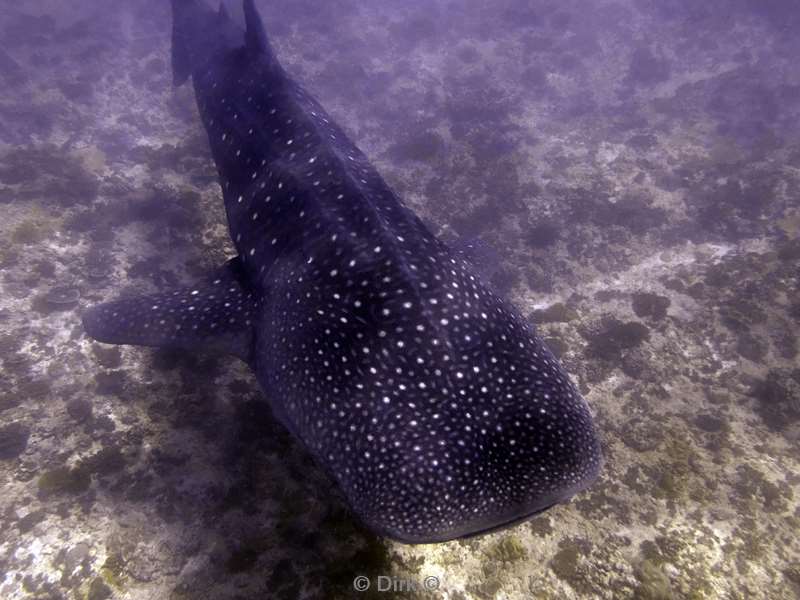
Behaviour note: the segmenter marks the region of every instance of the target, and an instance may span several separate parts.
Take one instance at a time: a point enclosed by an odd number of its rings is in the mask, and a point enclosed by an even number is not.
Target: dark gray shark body
[[[239,356],[251,365],[277,417],[307,448],[339,485],[357,516],[378,533],[407,542],[441,541],[491,530],[520,520],[568,499],[596,479],[602,457],[588,407],[556,360],[527,323],[484,284],[464,256],[438,240],[394,194],[362,154],[311,96],[287,76],[274,56],[252,1],[245,0],[246,31],[193,0],[174,0],[173,63],[176,85],[191,77],[220,178],[231,235],[239,255],[207,281],[192,288],[136,299],[125,299],[92,308],[83,318],[89,336],[108,343],[213,348]]]

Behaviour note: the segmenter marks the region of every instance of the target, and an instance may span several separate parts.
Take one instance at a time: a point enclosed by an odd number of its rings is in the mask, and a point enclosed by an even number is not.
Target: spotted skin
[[[417,543],[448,540],[504,527],[570,498],[596,480],[602,456],[588,407],[561,366],[518,312],[491,291],[464,254],[440,242],[400,200],[322,107],[284,72],[271,49],[252,1],[245,0],[246,32],[192,0],[174,0],[173,66],[177,84],[190,76],[220,178],[231,235],[239,255],[201,287],[131,300],[120,300],[91,309],[83,319],[90,337],[106,342],[187,347],[206,346],[238,355],[251,365],[276,415],[338,483],[355,514],[376,532],[401,541]]]

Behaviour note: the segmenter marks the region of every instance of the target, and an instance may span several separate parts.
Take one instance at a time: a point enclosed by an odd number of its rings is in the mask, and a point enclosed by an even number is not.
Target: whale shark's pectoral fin
[[[151,295],[120,299],[92,307],[83,314],[83,324],[88,336],[103,343],[207,350],[236,356],[249,363],[252,350],[255,323],[260,307],[260,299],[242,285],[239,273],[239,259],[233,259],[207,280],[194,286]]]

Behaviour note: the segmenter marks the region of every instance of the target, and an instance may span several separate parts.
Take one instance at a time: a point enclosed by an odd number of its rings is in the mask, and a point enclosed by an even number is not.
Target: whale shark
[[[406,206],[318,101],[284,70],[274,51],[253,0],[244,0],[244,25],[198,0],[173,0],[172,63],[175,86],[191,81],[216,168],[231,236],[237,255],[197,284],[146,296],[121,298],[89,308],[82,316],[86,334],[98,342],[215,351],[237,356],[251,367],[277,420],[294,436],[338,486],[353,515],[376,534],[407,543],[441,542],[509,527],[574,496],[595,482],[603,464],[599,438],[588,406],[562,366],[516,309],[493,291],[468,250],[445,244]]]

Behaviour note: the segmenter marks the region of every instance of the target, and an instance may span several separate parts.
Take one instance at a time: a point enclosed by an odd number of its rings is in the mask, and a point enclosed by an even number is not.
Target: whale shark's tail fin
[[[253,0],[243,0],[245,18],[246,32],[246,45],[249,51],[255,53],[263,53],[271,57],[272,53],[264,26],[261,18],[256,8]]]
[[[201,29],[199,20],[205,17],[208,9],[197,0],[172,0],[173,27],[172,32],[172,55],[173,81],[176,86],[183,84],[191,74],[194,68],[196,60],[195,51],[196,39]]]
[[[219,11],[214,11],[202,0],[172,0],[173,27],[172,32],[172,55],[173,81],[176,86],[183,84],[196,70],[209,64],[214,58],[227,52],[239,50],[243,48],[251,55],[256,55],[270,63],[276,63],[261,19],[253,0],[243,0],[243,5],[246,29],[244,30],[230,17],[224,4],[220,4]]]

